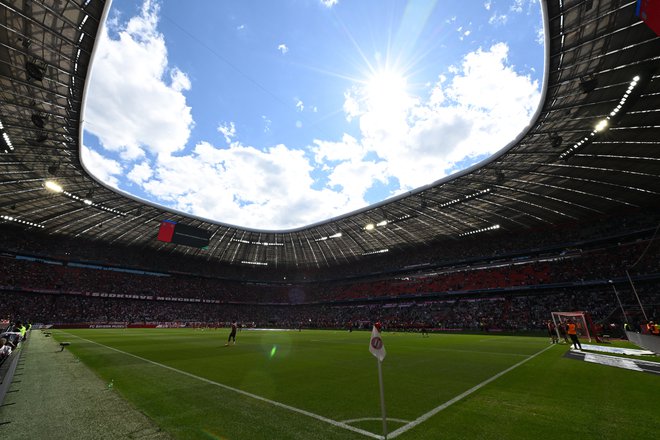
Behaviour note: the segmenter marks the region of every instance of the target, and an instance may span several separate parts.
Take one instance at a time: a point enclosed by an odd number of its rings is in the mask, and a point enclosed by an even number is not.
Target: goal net
[[[598,340],[590,315],[586,312],[582,311],[574,311],[572,312],[551,312],[553,321],[557,334],[557,336],[561,338],[565,336],[568,328],[568,323],[571,322],[575,323],[578,337],[585,339],[592,343],[592,338]]]

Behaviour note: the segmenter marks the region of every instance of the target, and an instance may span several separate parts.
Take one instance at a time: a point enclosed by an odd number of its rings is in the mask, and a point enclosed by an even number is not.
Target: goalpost
[[[553,322],[555,325],[555,330],[559,338],[561,338],[559,331],[559,326],[566,323],[571,320],[575,321],[578,337],[587,338],[589,342],[592,342],[592,336],[597,342],[598,340],[594,326],[589,313],[582,311],[574,311],[572,312],[551,312]]]

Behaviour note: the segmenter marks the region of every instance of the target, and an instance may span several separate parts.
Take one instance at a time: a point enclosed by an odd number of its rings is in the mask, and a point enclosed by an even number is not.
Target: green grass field
[[[241,331],[234,346],[224,347],[229,330],[151,329],[53,331],[59,341],[71,341],[69,349],[138,409],[149,416],[163,429],[179,439],[356,439],[379,438],[382,434],[376,360],[368,351],[369,332],[311,331]],[[642,438],[656,435],[660,426],[656,403],[660,392],[660,376],[563,358],[567,345],[551,346],[546,338],[487,335],[429,335],[384,333],[383,338],[388,355],[383,364],[389,438],[412,439],[592,438],[596,439]]]

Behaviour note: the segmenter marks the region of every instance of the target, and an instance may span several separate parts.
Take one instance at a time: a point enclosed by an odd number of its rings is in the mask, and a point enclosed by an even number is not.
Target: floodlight
[[[56,182],[52,181],[49,180],[44,183],[44,187],[49,190],[57,193],[61,193],[63,192],[63,188],[58,184]]]
[[[387,220],[383,220],[378,223],[375,225],[379,227],[384,226],[388,224],[388,221]]]
[[[637,74],[633,79],[633,81],[637,82],[638,80],[639,82],[640,78]]]
[[[596,126],[594,131],[599,132],[605,129],[608,125],[608,121],[604,119],[605,120],[601,120]]]
[[[364,228],[365,230],[370,231],[374,229],[375,227],[376,226],[372,223],[367,224]]]

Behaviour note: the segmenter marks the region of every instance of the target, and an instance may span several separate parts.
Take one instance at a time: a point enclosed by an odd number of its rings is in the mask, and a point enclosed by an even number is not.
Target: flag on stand
[[[369,350],[378,360],[382,362],[386,355],[386,351],[382,340],[380,336],[380,330],[378,325],[374,325],[372,331],[369,348]]]

